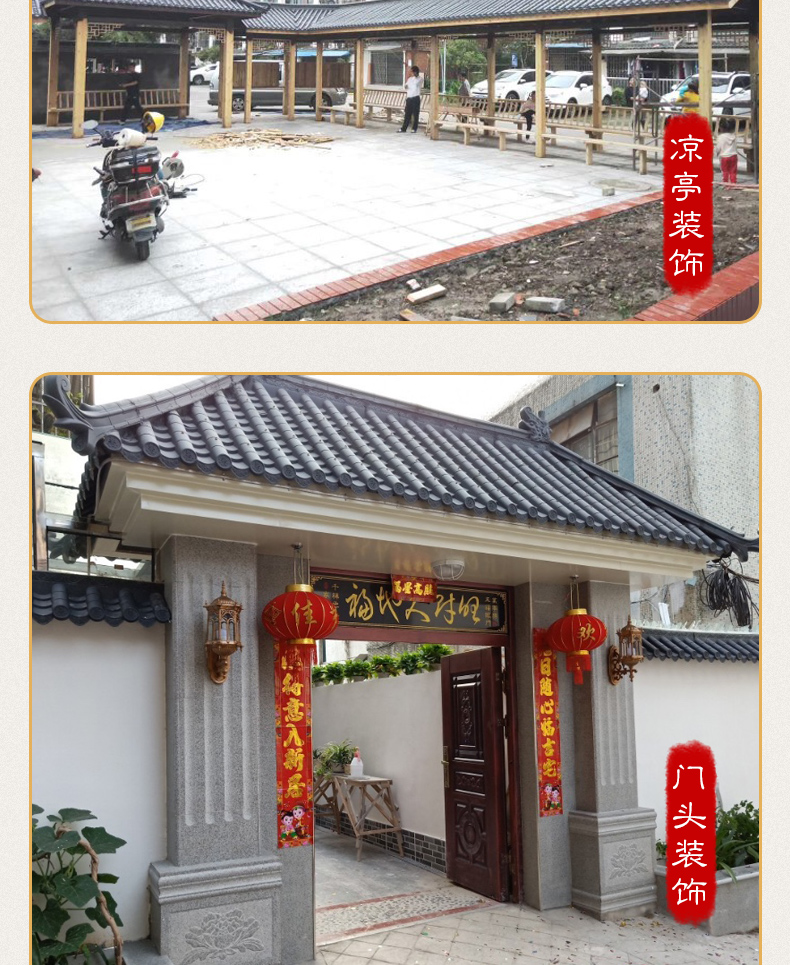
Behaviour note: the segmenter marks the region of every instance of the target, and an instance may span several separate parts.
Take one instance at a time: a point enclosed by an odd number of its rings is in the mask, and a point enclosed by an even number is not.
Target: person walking
[[[738,161],[736,124],[733,118],[722,117],[719,124],[719,132],[716,145],[716,152],[719,156],[723,182],[727,184],[736,184]]]
[[[423,83],[423,79],[420,75],[420,68],[414,64],[411,69],[411,75],[407,78],[405,86],[406,92],[405,111],[403,124],[399,131],[406,132],[411,120],[413,133],[417,132],[420,110],[420,100]]]
[[[521,114],[525,121],[527,133],[525,139],[529,141],[529,133],[532,129],[536,106],[536,97],[534,87],[529,93],[527,97],[523,102],[524,108]]]
[[[143,110],[140,99],[140,76],[132,69],[132,79],[121,85],[125,93],[124,103],[122,107],[120,120],[123,125],[131,111],[135,110],[139,112],[139,116],[142,116]]]
[[[462,98],[467,98],[471,96],[471,87],[469,83],[467,71],[459,71],[459,83],[458,96]]]
[[[699,87],[698,80],[693,77],[684,86],[680,88],[679,95],[676,103],[683,108],[683,114],[689,114],[698,113],[700,104]]]

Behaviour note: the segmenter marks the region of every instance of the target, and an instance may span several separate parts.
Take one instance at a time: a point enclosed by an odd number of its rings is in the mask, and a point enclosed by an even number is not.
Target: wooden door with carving
[[[442,688],[447,874],[452,881],[463,887],[499,901],[508,901],[509,892],[503,703],[502,690],[502,654],[499,646],[479,649],[443,658],[441,662]]]

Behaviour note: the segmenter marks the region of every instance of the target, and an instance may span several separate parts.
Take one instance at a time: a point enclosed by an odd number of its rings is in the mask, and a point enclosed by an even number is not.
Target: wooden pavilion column
[[[61,28],[59,19],[53,18],[51,24],[49,42],[48,75],[47,106],[47,115],[46,122],[47,126],[58,126],[57,97],[59,82]]]
[[[749,23],[749,70],[751,78],[751,123],[753,150],[747,157],[747,171],[754,174],[755,180],[759,180],[759,77],[760,73],[759,50],[759,10],[753,8]]]
[[[545,139],[538,135],[544,135],[546,131],[546,117],[545,78],[546,57],[543,28],[535,30],[535,76],[536,80],[535,95],[535,157],[540,158],[545,157]]]
[[[364,127],[364,53],[365,47],[363,39],[356,39],[355,44],[354,87],[355,121],[355,125],[358,129]]]
[[[592,124],[595,131],[593,137],[598,138],[602,136],[600,129],[602,125],[602,89],[603,67],[601,36],[601,28],[595,25],[592,29],[592,72],[593,76],[592,109]],[[594,150],[603,149],[598,145],[593,145]]]
[[[228,23],[225,28],[221,49],[220,75],[219,82],[219,117],[221,125],[226,128],[231,127],[232,123],[233,62],[234,38],[233,23]]]
[[[284,53],[284,114],[287,120],[291,121],[295,121],[295,90],[297,51],[297,42],[287,42]]]
[[[432,35],[430,39],[430,60],[431,82],[429,108],[428,133],[432,140],[436,140],[438,136],[438,127],[439,97],[441,77],[441,69],[439,55],[439,40],[438,35]]]
[[[188,116],[190,95],[189,46],[190,32],[189,28],[183,28],[180,34],[179,61],[179,102],[187,106],[178,107],[178,118],[184,118]]]
[[[323,119],[323,43],[319,40],[316,44],[316,61],[315,84],[315,120],[320,123]]]
[[[80,138],[84,137],[85,102],[87,56],[88,18],[83,17],[76,21],[75,28],[73,99],[72,124],[72,138]]]
[[[713,61],[712,30],[712,15],[710,10],[701,16],[698,26],[699,92],[699,114],[706,118],[708,122],[712,124],[712,65]]]
[[[245,41],[245,84],[244,107],[244,123],[249,124],[251,120],[252,100],[252,82],[253,62],[252,58],[253,52],[253,42],[248,34]]]
[[[495,119],[495,86],[496,64],[496,35],[490,32],[487,36],[487,100],[486,123],[493,126]],[[487,130],[486,135],[490,134]]]

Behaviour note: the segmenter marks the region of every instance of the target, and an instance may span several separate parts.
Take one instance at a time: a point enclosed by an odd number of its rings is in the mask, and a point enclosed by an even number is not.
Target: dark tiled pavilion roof
[[[270,3],[267,10],[245,22],[248,30],[273,30],[306,32],[378,27],[390,27],[503,19],[530,20],[568,15],[610,13],[614,16],[632,14],[658,6],[676,8],[680,16],[684,9],[699,8],[699,0],[624,0],[367,0],[363,2],[334,5],[292,4]],[[708,6],[727,9],[729,0],[710,0]]]
[[[709,631],[642,629],[643,650],[646,658],[663,660],[706,661],[759,662],[759,639],[758,634],[732,633]]]
[[[169,13],[204,14],[220,14],[233,17],[248,17],[259,13],[268,4],[251,0],[80,0],[79,7],[111,8],[112,13],[129,13],[139,9],[141,14],[153,11]],[[49,0],[32,0],[33,16],[46,16],[45,4],[49,7]],[[53,8],[65,8],[67,15],[70,8],[76,5],[70,0],[55,0]]]
[[[76,515],[91,516],[98,469],[114,453],[131,462],[157,463],[168,469],[218,473],[268,484],[343,493],[359,498],[392,499],[438,511],[503,519],[692,549],[714,557],[736,554],[744,560],[758,543],[702,518],[596,466],[550,440],[548,425],[525,409],[519,429],[462,418],[346,389],[305,377],[280,375],[224,375],[199,379],[177,388],[123,402],[76,408],[67,395],[67,377],[46,376],[43,396],[55,413],[59,427],[71,430],[73,449],[90,457],[81,485]]]
[[[146,627],[170,621],[171,614],[164,597],[164,587],[159,584],[149,584],[111,578],[67,575],[45,571],[32,571],[32,616],[39,624],[46,624],[53,620],[68,620],[80,626],[92,621],[117,626],[125,622],[137,622]]]

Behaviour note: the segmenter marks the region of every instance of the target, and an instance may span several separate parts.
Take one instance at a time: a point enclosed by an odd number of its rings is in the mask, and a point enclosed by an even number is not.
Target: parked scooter
[[[102,201],[100,215],[105,224],[102,239],[110,235],[134,243],[139,261],[145,261],[150,253],[150,245],[165,228],[163,217],[171,196],[183,196],[183,192],[176,194],[176,179],[183,175],[184,167],[176,152],[162,162],[158,148],[147,142],[158,140],[153,135],[160,130],[164,121],[163,114],[147,111],[143,118],[140,132],[130,128],[99,133],[99,138],[88,146],[110,148],[104,159],[102,168],[93,167],[100,176],[92,183],[101,185]]]

